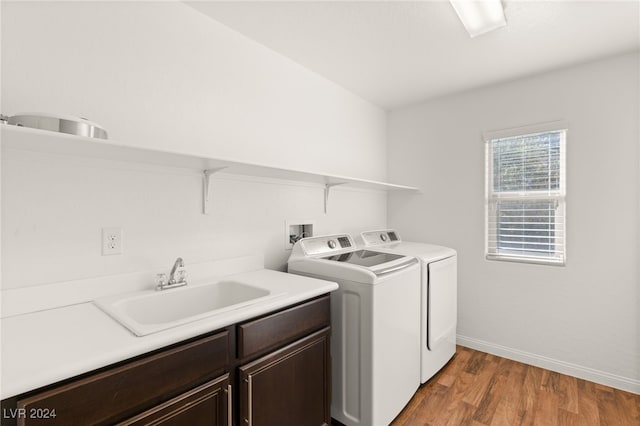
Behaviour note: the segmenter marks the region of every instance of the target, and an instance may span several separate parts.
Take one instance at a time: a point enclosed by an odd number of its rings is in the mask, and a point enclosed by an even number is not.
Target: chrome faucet
[[[162,290],[172,288],[179,287],[187,285],[186,276],[186,271],[184,268],[184,260],[179,256],[174,263],[169,275],[169,279],[166,278],[166,274],[157,274],[157,283],[156,290]]]

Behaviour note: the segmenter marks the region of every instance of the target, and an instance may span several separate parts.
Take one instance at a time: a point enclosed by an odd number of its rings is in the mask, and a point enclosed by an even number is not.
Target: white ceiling
[[[265,46],[288,57],[379,106],[390,109],[418,102],[428,98],[512,79],[619,53],[640,49],[640,1],[503,1],[508,26],[472,39],[468,35],[448,1],[391,1],[373,2],[351,1],[300,1],[216,2],[210,1],[188,2],[192,7]]]

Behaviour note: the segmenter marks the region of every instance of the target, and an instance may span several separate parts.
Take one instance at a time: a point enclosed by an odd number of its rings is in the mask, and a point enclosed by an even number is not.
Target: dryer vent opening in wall
[[[311,237],[314,235],[313,231],[315,223],[312,221],[305,220],[291,221],[290,220],[285,222],[285,243],[284,241],[285,250],[291,250],[293,246],[296,242],[302,238],[306,238]]]

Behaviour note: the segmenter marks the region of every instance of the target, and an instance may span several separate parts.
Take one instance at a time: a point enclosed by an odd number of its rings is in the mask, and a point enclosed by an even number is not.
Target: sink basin
[[[273,294],[268,290],[234,281],[222,281],[209,284],[184,287],[159,291],[147,291],[131,295],[118,296],[95,300],[94,303],[104,311],[138,336],[142,336],[204,318],[244,307],[268,299],[281,295]]]

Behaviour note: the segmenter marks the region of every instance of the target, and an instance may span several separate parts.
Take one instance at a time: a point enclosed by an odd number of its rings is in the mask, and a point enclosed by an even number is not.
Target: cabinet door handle
[[[232,416],[233,414],[232,390],[232,388],[231,383],[230,385],[229,383],[227,390],[228,397],[227,404],[228,415],[227,418],[228,419],[227,424],[229,426],[233,426]]]
[[[247,426],[252,426],[252,376],[248,375],[246,380],[248,388],[248,417],[245,422],[249,425]]]

